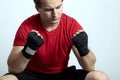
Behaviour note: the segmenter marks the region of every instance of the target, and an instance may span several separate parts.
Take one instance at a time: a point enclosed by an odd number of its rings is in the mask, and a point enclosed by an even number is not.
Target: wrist
[[[36,51],[37,50],[32,50],[28,45],[25,50],[25,52],[29,54],[30,55],[34,55]]]
[[[23,56],[27,58],[28,59],[29,59],[35,54],[36,50],[31,49],[29,46],[25,45],[22,51]]]
[[[79,53],[81,57],[86,56],[89,52],[89,51],[88,47],[84,47],[80,48],[77,48]]]

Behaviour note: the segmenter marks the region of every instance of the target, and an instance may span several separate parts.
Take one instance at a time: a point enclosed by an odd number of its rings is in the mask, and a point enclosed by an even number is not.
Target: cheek
[[[46,17],[46,18],[51,16],[51,14],[46,12],[42,13],[43,12],[39,13],[42,15],[40,16]]]
[[[58,15],[61,15],[63,11],[63,8],[59,9],[58,13],[60,14]]]
[[[44,16],[48,19],[52,17],[52,15],[49,11],[48,13],[45,13]]]
[[[38,11],[42,17],[49,17],[51,14],[49,12],[45,12],[45,11],[40,10]]]

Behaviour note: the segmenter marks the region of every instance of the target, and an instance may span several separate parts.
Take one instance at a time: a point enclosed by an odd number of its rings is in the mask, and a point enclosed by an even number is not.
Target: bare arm
[[[88,71],[90,71],[94,70],[94,66],[96,61],[96,57],[95,56],[91,50],[88,51],[90,52],[86,55],[82,57],[80,55],[78,51],[74,45],[72,48],[72,49],[78,61],[82,68]]]
[[[27,44],[26,42],[25,46],[13,46],[13,48],[9,56],[8,60],[8,64],[9,72],[12,73],[19,73],[23,71],[26,67],[29,61],[36,52],[38,48],[40,48],[44,42],[39,33],[37,32],[39,31],[32,30],[28,35],[27,40]]]
[[[78,30],[74,35],[72,38],[72,40],[74,44],[74,46],[72,48],[73,51],[78,60],[79,63],[83,69],[90,71],[94,70],[94,65],[96,61],[96,60],[95,56],[92,52],[88,47],[88,36],[86,32],[82,30]]]
[[[8,61],[8,68],[10,73],[18,73],[22,72],[25,68],[29,61],[29,59],[25,58],[22,53],[23,46],[13,46],[13,48],[9,56]]]

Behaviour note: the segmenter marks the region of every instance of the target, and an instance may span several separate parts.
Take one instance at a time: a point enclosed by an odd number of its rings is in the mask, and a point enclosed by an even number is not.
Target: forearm
[[[90,71],[94,70],[96,59],[96,58],[92,51],[90,49],[89,52],[86,56],[82,57],[78,57],[80,58],[78,59],[80,64],[83,69]]]
[[[43,45],[44,41],[38,32],[39,31],[34,31],[34,30],[30,32],[27,37],[27,41],[25,45],[23,46],[14,46],[9,57],[8,62],[9,72],[14,73],[18,73],[23,71],[26,67],[29,61],[36,52],[39,47]]]
[[[72,40],[74,44],[75,48],[73,47],[74,48],[74,52],[77,57],[80,64],[83,68],[89,71],[93,70],[94,68],[94,66],[96,59],[94,55],[90,49],[88,47],[88,36],[86,32],[84,31],[78,31],[75,36],[72,37]]]
[[[89,49],[89,51],[87,55],[81,57],[80,54],[75,46],[73,46],[72,49],[79,63],[83,69],[90,71],[94,70],[94,66],[96,61],[96,58],[92,51]]]
[[[23,71],[26,67],[27,63],[28,65],[29,59],[25,58],[22,53],[22,47],[15,47],[17,46],[13,47],[13,49],[8,59],[8,68],[10,73],[19,73]]]

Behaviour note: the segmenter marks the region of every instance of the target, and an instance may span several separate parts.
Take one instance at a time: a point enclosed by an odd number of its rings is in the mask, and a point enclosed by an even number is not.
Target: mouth
[[[52,21],[56,21],[60,19],[58,18],[53,18]]]
[[[56,21],[57,20],[59,19],[52,19]]]

